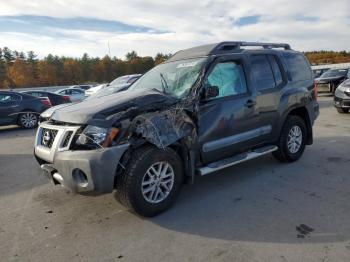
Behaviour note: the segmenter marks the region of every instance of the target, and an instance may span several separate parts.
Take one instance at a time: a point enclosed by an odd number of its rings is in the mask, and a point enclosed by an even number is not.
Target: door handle
[[[245,104],[246,107],[250,108],[256,105],[256,101],[249,99]]]

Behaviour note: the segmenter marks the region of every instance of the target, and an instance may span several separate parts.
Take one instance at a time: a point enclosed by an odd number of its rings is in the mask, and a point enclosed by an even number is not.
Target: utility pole
[[[111,54],[109,40],[108,42],[108,50],[109,56],[111,59]]]

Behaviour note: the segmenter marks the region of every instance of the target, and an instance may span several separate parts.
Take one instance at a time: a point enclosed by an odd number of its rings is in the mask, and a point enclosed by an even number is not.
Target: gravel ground
[[[349,199],[350,185],[350,115],[341,115],[336,112],[329,97],[320,97],[321,114],[316,123],[314,145],[308,147],[300,161],[290,164],[281,164],[269,156],[247,162],[218,173],[197,178],[194,186],[184,186],[177,203],[167,212],[151,219],[144,219],[131,213],[115,201],[113,194],[95,197],[76,195],[59,186],[54,186],[41,176],[39,168],[33,157],[33,143],[35,131],[22,130],[15,127],[0,127],[0,261],[250,261],[350,261],[350,203]]]

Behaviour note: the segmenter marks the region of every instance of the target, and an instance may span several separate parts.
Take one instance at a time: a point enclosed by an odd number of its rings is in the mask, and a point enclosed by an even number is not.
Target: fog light
[[[79,187],[87,187],[88,185],[88,180],[86,175],[82,170],[78,169],[74,169],[72,173],[73,178],[75,182],[76,182]]]

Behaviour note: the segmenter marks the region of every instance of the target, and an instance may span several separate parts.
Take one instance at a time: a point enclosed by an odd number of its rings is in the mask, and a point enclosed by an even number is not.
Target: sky
[[[199,0],[99,0],[95,1],[77,0],[0,0],[0,48],[5,46],[20,51],[27,51],[32,50],[41,57],[49,54],[79,57],[86,53],[93,57],[97,56],[101,57],[109,53],[113,56],[124,58],[126,53],[135,50],[140,56],[154,56],[157,52],[168,53],[173,53],[179,50],[199,45],[225,41],[241,41],[285,42],[290,44],[293,49],[302,51],[319,50],[345,50],[350,51],[350,0],[287,0],[267,0],[263,1],[255,0]]]

